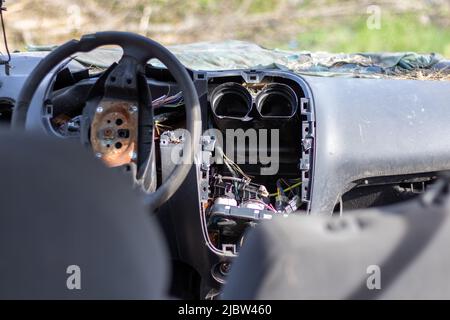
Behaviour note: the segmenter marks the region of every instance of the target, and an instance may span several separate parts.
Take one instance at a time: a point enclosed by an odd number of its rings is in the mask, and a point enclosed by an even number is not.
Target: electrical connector
[[[280,212],[282,212],[284,211],[286,206],[288,205],[289,199],[287,196],[281,195],[277,195],[275,199],[275,209]]]

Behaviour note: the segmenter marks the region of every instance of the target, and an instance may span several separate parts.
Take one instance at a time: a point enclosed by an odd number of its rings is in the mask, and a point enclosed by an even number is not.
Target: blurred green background
[[[125,30],[141,33],[167,45],[203,41],[217,41],[229,39],[235,39],[255,42],[266,47],[298,50],[340,52],[407,51],[415,51],[423,53],[436,52],[450,58],[450,0],[386,0],[380,1],[348,0],[194,0],[181,1],[177,0],[83,0],[79,1],[59,0],[6,0],[8,10],[5,14],[8,38],[12,49],[22,49],[28,44],[57,44],[82,34],[103,30]]]

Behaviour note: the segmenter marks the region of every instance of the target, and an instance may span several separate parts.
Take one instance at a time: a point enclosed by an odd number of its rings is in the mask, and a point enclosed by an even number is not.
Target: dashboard
[[[183,239],[193,236],[185,234],[193,229],[185,227],[197,221],[196,225],[201,227],[197,235],[201,235],[214,262],[200,264],[212,267],[208,272],[217,283],[223,283],[229,270],[230,260],[237,255],[245,240],[245,234],[260,221],[270,219],[278,215],[286,215],[299,211],[306,213],[310,210],[310,196],[314,149],[314,133],[315,127],[311,96],[306,82],[300,77],[289,73],[278,71],[247,70],[215,72],[190,71],[201,104],[203,129],[201,140],[201,158],[194,170],[193,176],[159,212],[160,217],[171,216],[179,222],[166,223],[168,235],[173,232],[173,225],[184,226],[179,230]],[[185,144],[185,113],[182,93],[176,83],[164,69],[149,67],[147,71],[148,84],[151,94],[154,113],[154,140],[156,144],[156,169],[158,182],[163,183],[178,162],[172,158]],[[95,89],[94,84],[101,75],[91,76],[84,70],[74,72],[65,67],[56,73],[44,100],[52,101],[43,108],[41,120],[48,133],[62,138],[79,139],[83,134],[82,120],[84,103]],[[136,124],[130,104],[111,109],[106,115],[101,105],[95,111],[100,115],[89,130],[97,132],[92,147],[94,154],[109,166],[128,171],[132,170],[132,156]],[[189,221],[180,222],[181,215],[191,217]],[[186,206],[186,198],[194,200]],[[178,200],[177,196],[184,197],[183,201]]]
[[[213,71],[188,70],[197,92],[201,107],[202,133],[198,158],[181,187],[169,201],[159,208],[157,214],[165,233],[176,266],[202,278],[205,289],[218,289],[226,280],[231,264],[245,241],[246,232],[260,222],[288,215],[325,214],[342,214],[343,210],[389,204],[411,198],[423,192],[437,177],[438,172],[450,169],[450,131],[448,124],[450,119],[450,86],[448,82],[404,80],[317,77],[296,74],[290,71],[257,69]],[[87,98],[96,91],[95,84],[108,70],[92,70],[74,60],[64,62],[47,76],[34,96],[28,115],[26,126],[28,130],[43,132],[59,139],[78,139],[85,143],[90,138],[94,155],[111,168],[125,172],[136,170],[136,116],[133,103],[117,105],[105,115],[100,105],[95,111],[95,123],[89,130],[83,127],[83,111]],[[167,178],[174,168],[176,158],[187,138],[183,94],[168,70],[148,65],[145,74],[152,99],[153,113],[152,120],[155,155],[154,160],[156,179],[146,179],[138,186],[145,192],[152,192]],[[7,125],[18,94],[27,76],[41,59],[43,54],[13,54],[11,75],[0,74],[0,121]]]

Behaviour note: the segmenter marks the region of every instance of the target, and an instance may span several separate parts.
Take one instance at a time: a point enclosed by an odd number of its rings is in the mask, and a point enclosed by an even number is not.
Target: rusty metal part
[[[108,167],[114,167],[135,162],[138,154],[137,145],[138,134],[137,130],[138,126],[138,109],[136,103],[120,100],[102,100],[96,109],[91,126],[91,130],[90,137],[92,148],[96,156],[102,159]]]

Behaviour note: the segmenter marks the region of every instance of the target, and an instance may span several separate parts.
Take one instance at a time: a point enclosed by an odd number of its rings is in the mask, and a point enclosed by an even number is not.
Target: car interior
[[[409,299],[450,298],[450,282],[445,280],[450,261],[446,248],[449,238],[449,198],[450,142],[442,138],[450,111],[443,107],[450,97],[448,82],[419,84],[415,81],[304,77],[284,70],[237,70],[205,71],[188,69],[166,48],[151,39],[133,33],[110,31],[87,35],[57,47],[43,57],[29,59],[30,66],[10,71],[15,79],[2,87],[3,101],[0,168],[0,299]],[[73,59],[75,54],[113,45],[122,48],[122,58],[103,70],[92,70]],[[371,266],[382,266],[384,291],[369,290],[366,281]],[[67,266],[80,266],[83,290],[67,290]],[[405,110],[426,107],[413,132]],[[401,88],[415,94],[394,95]],[[165,68],[147,63],[156,58]]]

